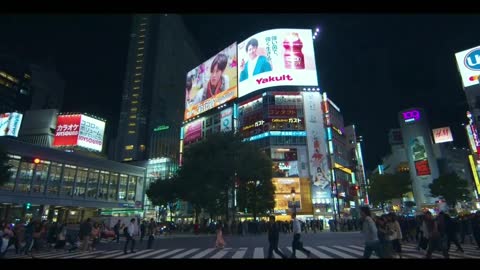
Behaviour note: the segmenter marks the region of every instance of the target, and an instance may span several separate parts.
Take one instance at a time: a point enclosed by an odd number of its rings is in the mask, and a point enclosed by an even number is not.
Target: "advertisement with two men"
[[[186,95],[184,121],[225,103],[237,97],[237,45],[234,43],[199,66],[187,73],[186,84]]]
[[[250,93],[263,88],[277,86],[317,86],[318,84],[313,43],[312,32],[310,29],[274,29],[257,33],[246,40],[238,44],[239,74],[238,91],[239,89],[238,97],[244,96]]]

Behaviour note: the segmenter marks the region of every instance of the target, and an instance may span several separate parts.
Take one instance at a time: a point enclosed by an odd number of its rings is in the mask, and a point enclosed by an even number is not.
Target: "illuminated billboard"
[[[452,142],[453,140],[452,134],[451,132],[450,127],[444,127],[442,128],[433,129],[432,131],[434,136],[434,140],[436,144],[441,143],[448,142]]]
[[[188,145],[189,144],[197,141],[202,138],[202,131],[203,118],[199,119],[185,125],[183,131],[184,129],[184,138],[183,136],[184,145]]]
[[[19,132],[23,117],[23,115],[19,113],[13,112],[11,113],[6,113],[0,114],[0,136],[9,136],[18,137]]]
[[[310,29],[274,29],[258,33],[238,44],[239,73],[238,84],[239,91],[238,97],[244,96],[250,93],[263,88],[277,86],[317,86],[318,84],[313,44],[312,33]]]
[[[466,88],[470,86],[479,84],[478,80],[480,73],[480,46],[475,47],[455,54],[456,59],[458,68],[461,76],[463,87]]]
[[[419,136],[417,136],[410,141],[410,145],[412,156],[414,163],[416,171],[417,176],[422,176],[431,175],[430,166],[429,168],[428,158],[424,141],[423,137]]]
[[[221,121],[221,127],[220,131],[223,132],[227,132],[232,131],[232,124],[233,108],[231,107],[226,109],[225,109],[220,113]]]
[[[222,51],[199,66],[187,73],[186,81],[185,108],[184,119],[186,120],[216,107],[237,97],[237,79],[238,75],[237,68],[237,45],[234,43]]]
[[[78,146],[100,152],[102,149],[104,132],[105,130],[105,122],[82,114],[75,114],[71,115],[59,115],[57,119],[57,125],[54,139],[53,146],[58,147]]]

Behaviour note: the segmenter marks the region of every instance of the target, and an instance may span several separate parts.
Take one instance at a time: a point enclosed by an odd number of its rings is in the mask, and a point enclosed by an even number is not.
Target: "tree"
[[[408,173],[398,173],[394,174],[376,174],[372,175],[370,179],[369,194],[370,199],[373,204],[380,204],[383,208],[385,203],[389,202],[393,199],[398,198],[402,198],[404,194],[405,194],[411,191],[411,184],[410,177]]]
[[[175,177],[168,179],[157,179],[155,182],[151,183],[146,192],[146,194],[153,205],[161,207],[163,211],[162,212],[166,209],[166,206],[171,204],[175,202],[179,197],[178,190],[182,190],[177,187],[178,183]]]
[[[10,180],[11,174],[10,168],[13,167],[7,163],[9,159],[8,156],[5,150],[0,148],[0,186],[2,186]]]
[[[468,200],[470,199],[468,187],[468,182],[465,180],[460,178],[457,174],[453,172],[453,173],[444,174],[434,180],[429,186],[431,195],[434,197],[438,197],[442,196],[446,201],[447,205],[454,207],[458,201]]]

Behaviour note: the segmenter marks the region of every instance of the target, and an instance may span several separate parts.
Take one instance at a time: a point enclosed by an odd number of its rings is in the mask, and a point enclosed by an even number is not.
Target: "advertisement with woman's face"
[[[260,89],[275,86],[318,86],[312,35],[311,29],[272,29],[256,34],[244,41],[238,44],[239,74],[239,81],[238,83],[239,91],[238,98]]]
[[[186,89],[185,110],[184,119],[186,120],[225,103],[237,97],[237,47],[236,42],[191,71],[187,73],[186,82]]]

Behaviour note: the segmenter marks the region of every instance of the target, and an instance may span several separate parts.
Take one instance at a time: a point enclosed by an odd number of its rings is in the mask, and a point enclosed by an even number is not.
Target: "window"
[[[133,87],[134,90],[137,90],[141,88],[138,86]]]
[[[139,47],[138,50],[141,51],[139,50],[144,50],[144,47]]]
[[[66,164],[64,168],[63,180],[62,185],[61,193],[62,195],[71,196],[73,195],[73,187],[75,176],[76,170],[76,166],[68,165]]]
[[[41,163],[36,165],[36,169],[35,176],[34,176],[32,188],[33,192],[38,193],[44,193],[47,180],[48,169],[49,167],[50,162],[41,161],[43,162]]]
[[[123,161],[129,161],[133,160],[133,158],[124,158]]]
[[[135,134],[136,132],[132,130],[130,130],[129,129],[128,134]]]
[[[138,37],[145,37],[145,35],[141,35]]]
[[[140,24],[141,26],[146,25],[146,23],[142,23]]]
[[[140,44],[144,44],[144,43],[143,39],[142,41],[137,42]]]
[[[108,195],[108,200],[118,200],[118,189],[117,191],[118,185],[118,173],[111,173],[110,175],[109,192],[108,190],[109,197]]]
[[[106,200],[108,197],[108,186],[109,176],[109,172],[105,171],[101,171],[99,177],[99,190],[98,198]]]
[[[139,96],[139,94],[137,93],[133,94],[132,93],[132,97],[134,97],[138,98]]]
[[[147,30],[143,28],[144,29],[140,29],[140,32],[143,32]]]
[[[138,104],[138,102],[139,101],[135,100],[130,103],[132,104]]]
[[[88,174],[88,168],[86,168],[78,167],[76,178],[75,189],[73,194],[75,195],[73,196],[84,197],[85,197],[86,186]]]
[[[129,201],[133,201],[135,200],[136,190],[136,186],[138,177],[134,176],[130,176],[128,180],[128,187],[127,193],[128,191],[127,200]]]
[[[94,198],[98,197],[97,196],[98,190],[99,170],[94,170],[90,169],[88,175],[88,176],[87,197]]]
[[[140,57],[144,55],[143,53],[140,53],[136,55],[138,56],[136,57]]]
[[[27,193],[30,192],[30,183],[32,179],[33,174],[34,164],[29,162],[21,161],[20,166],[19,178],[18,181],[17,186],[15,191],[19,192],[23,192]]]
[[[134,146],[135,145],[126,145],[125,148],[125,150],[133,150]]]
[[[136,115],[132,115],[128,118],[133,119],[137,118],[136,117]]]
[[[13,191],[15,183],[15,180],[20,163],[20,161],[21,160],[12,158],[8,160],[8,165],[12,166],[9,168],[10,176],[9,181],[4,183],[3,185],[0,185],[0,190],[11,191]]]
[[[127,194],[127,180],[128,176],[124,174],[122,174],[120,175],[120,179],[119,194],[119,200],[126,200]]]
[[[130,109],[131,112],[135,112],[139,109],[137,107],[133,107]]]
[[[137,83],[141,82],[141,80],[136,80],[133,82]]]
[[[135,73],[135,76],[141,76],[143,74],[141,73]]]
[[[131,126],[136,126],[136,123],[129,123],[128,127],[129,126],[130,126],[133,127]]]
[[[141,65],[140,67],[138,66],[137,66],[136,69],[142,69]]]
[[[51,166],[50,170],[50,174],[48,179],[47,194],[52,195],[58,195],[60,184],[61,174],[62,168],[62,164],[52,162],[50,166]]]
[[[145,147],[146,149],[145,145],[141,144],[140,147],[140,149],[142,152],[145,151]]]

